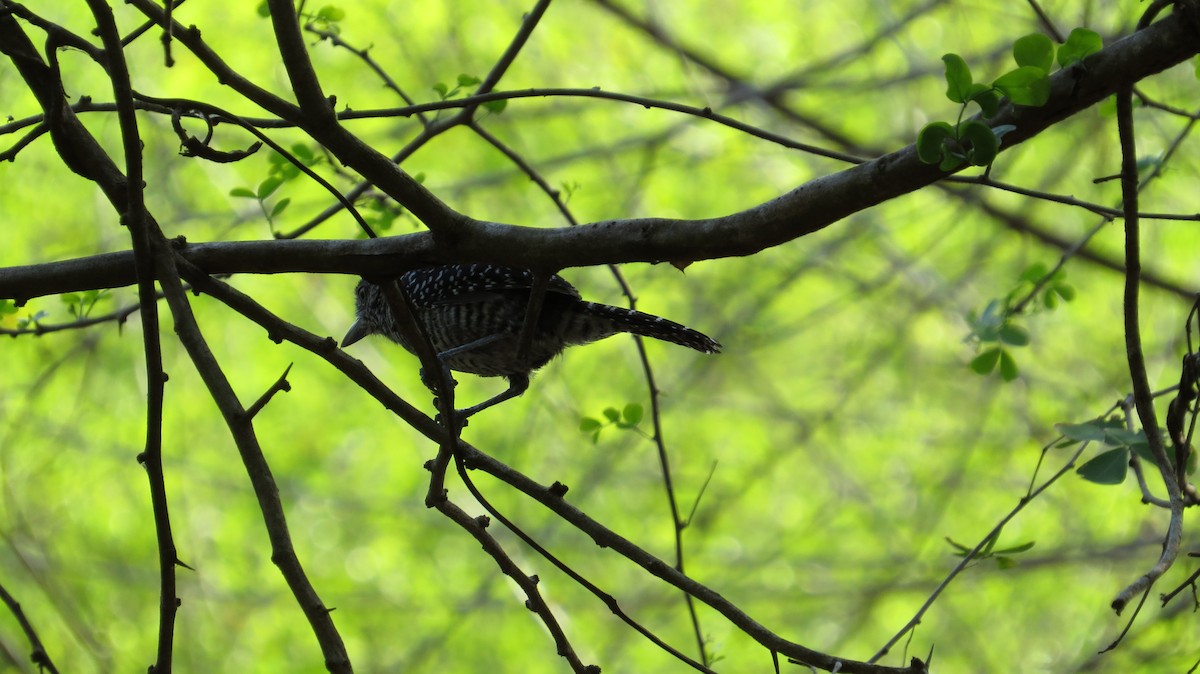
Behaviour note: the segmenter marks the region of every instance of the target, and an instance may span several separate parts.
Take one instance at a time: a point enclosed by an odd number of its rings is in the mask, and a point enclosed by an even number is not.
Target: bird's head
[[[355,320],[343,339],[341,343],[342,349],[349,346],[372,334],[384,333],[391,320],[391,315],[380,287],[364,279],[359,281],[355,291],[356,300],[355,305]]]

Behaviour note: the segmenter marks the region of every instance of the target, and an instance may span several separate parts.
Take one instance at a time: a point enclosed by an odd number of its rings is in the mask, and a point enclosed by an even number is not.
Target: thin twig
[[[179,604],[175,572],[179,561],[171,527],[163,469],[162,446],[163,407],[166,377],[163,368],[155,284],[157,269],[153,240],[163,236],[150,218],[145,208],[142,144],[133,103],[133,91],[120,37],[112,10],[104,0],[87,0],[106,51],[106,67],[113,87],[126,165],[124,178],[126,191],[121,216],[129,231],[134,251],[147,378],[147,422],[145,449],[138,457],[148,474],[158,550],[160,579],[158,645],[154,671],[158,674],[169,674],[172,670],[175,622]]]
[[[42,670],[47,671],[51,674],[58,674],[58,670],[53,663],[31,623],[18,602],[4,587],[0,584],[0,599],[8,608],[18,622],[30,643],[31,649],[31,660]]]

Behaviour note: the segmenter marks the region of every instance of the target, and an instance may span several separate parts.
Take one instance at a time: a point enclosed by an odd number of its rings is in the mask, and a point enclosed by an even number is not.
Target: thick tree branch
[[[210,273],[268,273],[303,272],[392,274],[410,267],[453,261],[481,261],[542,270],[610,263],[702,260],[752,254],[820,230],[849,215],[932,184],[946,175],[933,166],[921,164],[911,146],[874,160],[810,181],[771,201],[728,216],[695,220],[648,218],[603,221],[570,228],[540,229],[464,219],[454,228],[458,235],[437,241],[427,232],[373,241],[283,241],[204,244],[186,248],[185,257]],[[1053,76],[1050,101],[1042,108],[1007,107],[993,122],[1017,127],[1004,137],[1006,147],[1030,139],[1065,118],[1092,105],[1124,86],[1159,72],[1200,52],[1199,0],[1183,0],[1173,14],[1150,27],[1113,44],[1079,64]],[[133,284],[132,257],[118,253],[50,265],[0,269],[0,298],[24,299],[92,287],[114,287]],[[394,189],[398,170],[390,161],[338,127],[337,133],[319,139],[345,162],[407,206],[406,191]],[[197,32],[178,29],[175,36],[195,51],[203,47]],[[134,0],[139,9],[155,16],[152,3]]]

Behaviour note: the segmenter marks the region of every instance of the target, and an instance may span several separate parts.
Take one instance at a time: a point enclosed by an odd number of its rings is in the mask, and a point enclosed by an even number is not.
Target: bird
[[[407,271],[395,279],[408,296],[424,334],[428,336],[441,364],[449,369],[486,377],[504,377],[509,385],[505,391],[472,407],[456,411],[461,419],[523,394],[529,387],[531,374],[570,346],[590,343],[619,333],[630,333],[678,344],[706,354],[720,353],[721,345],[707,335],[667,319],[634,310],[584,300],[576,288],[557,274],[551,275],[535,328],[523,353],[519,347],[535,276],[529,270],[489,264],[470,263],[434,266]],[[404,339],[389,307],[382,287],[373,280],[361,279],[355,289],[355,319],[341,343],[343,349],[372,334],[380,334],[415,354],[414,348]],[[431,384],[422,371],[422,380]]]

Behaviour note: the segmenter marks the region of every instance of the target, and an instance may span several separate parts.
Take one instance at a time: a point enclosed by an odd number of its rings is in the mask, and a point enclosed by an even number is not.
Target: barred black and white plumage
[[[571,284],[555,274],[551,277],[537,325],[525,355],[517,354],[534,275],[526,270],[483,264],[460,264],[413,270],[398,277],[437,353],[450,369],[488,377],[501,376],[509,379],[509,390],[463,412],[465,416],[525,392],[531,374],[569,346],[589,343],[619,333],[630,333],[679,344],[704,353],[719,353],[720,344],[706,335],[669,320],[641,312],[585,301]],[[371,334],[382,334],[412,352],[398,330],[381,288],[364,279],[356,287],[356,320],[342,342],[343,348]]]

